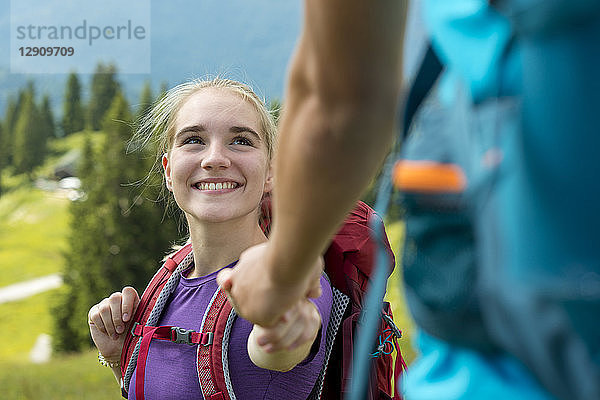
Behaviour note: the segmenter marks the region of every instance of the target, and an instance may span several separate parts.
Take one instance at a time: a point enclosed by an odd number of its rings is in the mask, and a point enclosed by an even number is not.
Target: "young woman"
[[[170,325],[200,331],[203,316],[211,299],[218,287],[216,280],[217,273],[224,268],[232,268],[244,250],[267,240],[259,224],[261,201],[273,188],[271,164],[275,140],[275,127],[271,116],[260,99],[245,85],[224,78],[205,81],[192,81],[171,89],[152,110],[137,132],[137,136],[149,138],[158,135],[161,146],[161,159],[166,185],[186,218],[193,250],[193,258],[165,307],[157,325]],[[241,318],[235,320],[232,327],[228,354],[232,389],[237,399],[306,399],[314,386],[325,359],[325,335],[332,303],[332,291],[326,280],[321,278],[321,296],[315,299],[298,301],[273,327],[261,328]],[[196,347],[162,340],[152,340],[147,358],[144,385],[145,399],[202,399],[196,366]],[[104,299],[89,310],[90,332],[101,356],[112,369],[118,381],[122,379],[118,365],[126,333],[140,298],[134,288],[128,287]],[[135,399],[135,372],[129,385],[129,399]]]

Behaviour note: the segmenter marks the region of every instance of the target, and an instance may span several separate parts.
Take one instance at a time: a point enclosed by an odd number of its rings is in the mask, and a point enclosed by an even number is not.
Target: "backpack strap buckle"
[[[138,337],[142,336],[141,330],[142,329],[137,327],[142,325],[140,323],[136,321],[133,325],[131,329],[131,333],[133,337]]]
[[[171,327],[171,340],[175,343],[180,343],[184,344],[193,345],[191,333],[192,335],[193,330],[187,330],[183,328],[179,327]]]

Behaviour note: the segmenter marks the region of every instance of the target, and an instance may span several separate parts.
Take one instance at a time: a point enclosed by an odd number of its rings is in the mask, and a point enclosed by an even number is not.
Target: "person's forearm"
[[[308,0],[306,10],[305,28],[291,65],[284,110],[280,127],[280,141],[275,169],[277,187],[274,193],[274,224],[271,236],[273,243],[277,279],[294,281],[303,276],[304,271],[298,270],[297,265],[306,265],[326,248],[331,237],[376,173],[390,147],[393,137],[395,116],[401,80],[401,45],[405,14],[405,3],[401,1],[327,1]]]
[[[253,329],[248,337],[247,348],[249,356],[253,363],[258,367],[275,371],[286,372],[290,370],[305,359],[309,354],[314,341],[309,341],[291,350],[283,350],[271,352],[266,352],[257,342],[257,334],[255,329]]]

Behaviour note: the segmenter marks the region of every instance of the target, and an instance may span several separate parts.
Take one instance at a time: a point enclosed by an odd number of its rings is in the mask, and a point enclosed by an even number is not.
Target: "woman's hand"
[[[254,364],[262,368],[287,372],[307,357],[321,327],[321,316],[314,303],[306,299],[302,299],[286,312],[277,324],[269,328],[264,328],[255,324],[248,340],[248,349],[250,357]]]
[[[129,328],[130,323],[139,303],[139,296],[136,290],[131,287],[126,287],[120,292],[115,292],[109,297],[104,299],[97,304],[92,306],[88,314],[88,322],[91,336],[97,348],[107,361],[114,362],[119,361],[126,333]]]

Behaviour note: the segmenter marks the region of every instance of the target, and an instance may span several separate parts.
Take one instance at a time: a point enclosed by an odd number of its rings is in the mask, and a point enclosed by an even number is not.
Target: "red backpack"
[[[179,280],[179,271],[187,269],[193,259],[191,244],[187,244],[168,259],[154,276],[143,294],[133,319],[134,325],[126,337],[121,358],[122,396],[127,398],[131,376],[136,369],[136,399],[142,400],[146,359],[151,339],[166,340],[198,346],[197,367],[201,389],[206,399],[215,400],[230,400],[232,391],[228,366],[222,364],[226,361],[230,329],[236,315],[223,292],[218,289],[209,305],[204,317],[201,332],[192,331],[170,326],[155,326],[169,296]],[[371,238],[370,220],[376,217],[378,224],[384,225],[382,221],[367,204],[359,202],[334,238],[325,255],[325,271],[330,280],[334,297],[331,316],[326,335],[326,356],[324,365],[309,399],[341,399],[350,387],[353,345],[353,334],[358,323],[366,290],[373,269],[376,244]],[[397,388],[392,394],[392,384],[406,367],[397,342],[402,333],[393,323],[390,305],[385,301],[382,305],[382,316],[373,355],[374,362],[369,383],[369,400],[400,399]],[[386,237],[386,247],[389,257],[389,274],[394,268],[394,257]],[[269,219],[260,222],[266,234],[269,230]],[[393,349],[397,350],[395,366],[392,355]],[[269,204],[262,214],[268,216]]]

